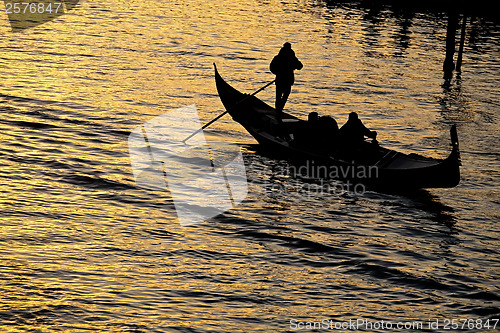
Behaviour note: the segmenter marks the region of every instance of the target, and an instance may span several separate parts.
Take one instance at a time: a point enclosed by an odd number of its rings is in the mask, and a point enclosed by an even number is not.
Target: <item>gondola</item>
[[[314,147],[297,144],[293,139],[293,133],[305,121],[287,113],[283,112],[282,121],[278,121],[276,110],[256,97],[240,92],[227,83],[220,75],[214,63],[216,87],[223,105],[234,120],[242,125],[258,142],[261,147],[280,156],[286,155],[294,164],[299,163],[307,168],[301,168],[314,177],[335,178],[346,180],[352,180],[380,188],[414,189],[425,188],[448,188],[458,186],[460,179],[460,158],[458,137],[455,124],[450,129],[452,149],[448,157],[444,159],[438,159],[426,157],[413,153],[407,154],[381,147],[377,142],[364,142],[354,151],[334,152],[321,150]]]

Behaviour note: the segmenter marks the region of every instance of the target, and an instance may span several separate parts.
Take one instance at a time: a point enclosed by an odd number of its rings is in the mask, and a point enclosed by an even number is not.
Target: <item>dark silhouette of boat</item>
[[[323,151],[314,147],[297,145],[282,133],[291,132],[306,121],[289,114],[283,112],[283,122],[278,121],[275,109],[256,97],[239,92],[223,79],[214,64],[216,86],[221,100],[228,113],[250,133],[259,143],[263,148],[280,156],[285,155],[293,161],[302,164],[310,175],[318,176],[322,178],[336,178],[355,181],[379,188],[401,189],[436,188],[456,187],[460,180],[460,158],[458,137],[455,124],[450,128],[452,149],[448,157],[444,159],[429,158],[415,154],[406,154],[381,147],[376,143],[365,141],[354,151],[333,153]]]

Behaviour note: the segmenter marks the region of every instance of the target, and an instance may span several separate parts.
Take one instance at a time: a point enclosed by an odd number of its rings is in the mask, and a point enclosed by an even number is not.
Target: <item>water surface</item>
[[[289,332],[290,320],[357,319],[425,322],[430,318],[488,319],[500,316],[498,224],[500,217],[499,174],[499,25],[478,17],[469,25],[462,73],[446,83],[442,75],[447,13],[395,11],[389,7],[370,8],[319,1],[147,1],[111,2],[81,2],[74,10],[56,20],[20,33],[11,33],[6,19],[1,27],[0,88],[0,159],[2,167],[0,186],[0,330],[10,332]],[[267,65],[284,41],[290,41],[305,68],[298,73],[286,111],[303,118],[311,111],[332,115],[342,124],[352,110],[358,112],[367,125],[378,132],[381,143],[387,147],[444,158],[450,149],[449,127],[457,123],[462,153],[462,180],[457,188],[424,190],[404,195],[373,192],[327,194],[275,170],[287,169],[288,163],[259,153],[252,138],[228,116],[215,123],[207,134],[214,140],[241,143],[247,169],[249,197],[235,209],[186,229],[178,224],[172,200],[167,192],[143,190],[135,185],[128,155],[127,139],[131,130],[153,117],[182,106],[196,104],[203,123],[223,111],[214,85],[212,63],[216,62],[222,75],[239,90],[250,93],[273,79]],[[258,95],[261,99],[274,104],[272,86]]]

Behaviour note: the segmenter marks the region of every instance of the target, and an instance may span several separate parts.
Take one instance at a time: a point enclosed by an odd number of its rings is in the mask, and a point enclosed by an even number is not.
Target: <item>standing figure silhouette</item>
[[[276,96],[275,107],[278,116],[278,120],[281,120],[282,116],[282,112],[291,91],[291,88],[294,83],[294,70],[299,70],[303,68],[302,64],[298,59],[293,51],[289,42],[286,42],[271,62],[270,67],[271,72],[276,75]]]

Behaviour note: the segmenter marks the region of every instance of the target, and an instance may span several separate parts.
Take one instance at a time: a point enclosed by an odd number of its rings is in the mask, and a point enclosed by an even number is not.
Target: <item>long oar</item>
[[[251,94],[246,96],[239,101],[226,111],[221,114],[190,135],[185,139],[181,141],[184,143],[191,138],[201,131],[206,128],[232,110],[238,105],[245,101],[249,98],[256,95],[258,93],[266,88],[275,82],[275,80],[273,80]]]

